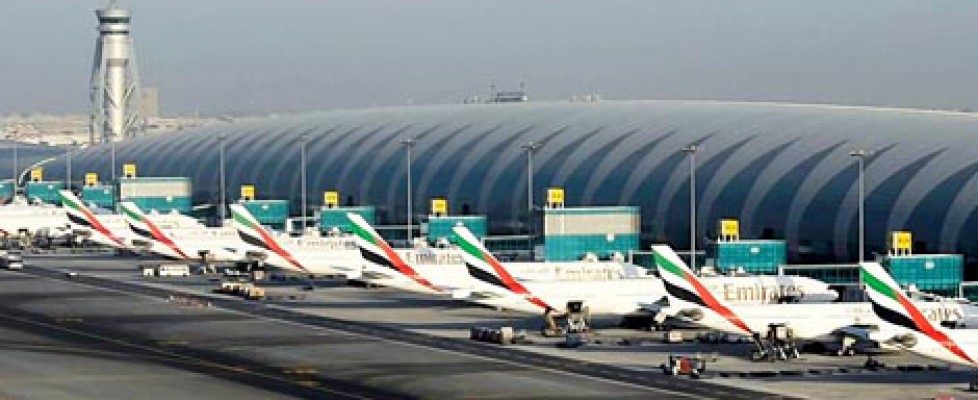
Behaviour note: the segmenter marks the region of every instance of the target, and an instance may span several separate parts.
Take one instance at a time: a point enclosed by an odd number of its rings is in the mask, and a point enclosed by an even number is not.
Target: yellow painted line
[[[303,386],[317,388],[321,385],[320,384],[319,382],[314,380],[296,380],[298,381],[293,381],[297,384]]]
[[[298,366],[296,367],[284,368],[282,372],[286,374],[301,375],[306,375],[315,374],[318,372],[315,368],[307,366]]]
[[[166,340],[163,340],[157,341],[157,344],[163,346],[171,346],[186,345],[188,342],[182,340],[176,339],[170,339]]]
[[[55,322],[62,323],[78,323],[83,322],[83,318],[73,317],[58,317],[60,318],[55,318]]]

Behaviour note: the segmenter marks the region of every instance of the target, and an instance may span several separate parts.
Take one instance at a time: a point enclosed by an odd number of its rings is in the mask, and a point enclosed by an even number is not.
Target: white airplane
[[[49,237],[61,237],[69,233],[67,214],[64,208],[43,204],[31,204],[22,199],[12,203],[0,206],[0,233],[9,236],[25,233],[35,236],[41,235]]]
[[[978,367],[978,329],[946,329],[927,317],[927,309],[921,306],[928,304],[913,301],[906,296],[897,283],[878,263],[860,263],[861,277],[874,312],[892,333],[885,339],[886,343],[922,356],[956,364],[972,367]]]
[[[253,254],[257,253],[268,265],[286,270],[310,274],[341,274],[351,278],[359,277],[362,262],[360,253],[354,239],[350,236],[324,237],[309,235],[295,238],[266,229],[257,220],[242,204],[231,204],[230,208],[234,225],[248,252]]]
[[[457,248],[435,248],[419,247],[408,249],[393,249],[376,231],[370,224],[357,214],[349,213],[347,215],[363,257],[363,267],[361,279],[374,284],[425,294],[458,295],[462,286],[470,286],[471,278],[464,261],[462,251]],[[518,281],[549,281],[558,280],[573,281],[616,280],[628,276],[647,275],[644,269],[619,263],[607,262],[567,262],[563,263],[517,263],[509,270]]]
[[[458,245],[462,249],[468,272],[472,279],[468,290],[460,286],[456,291],[456,297],[464,297],[481,304],[533,314],[561,312],[570,301],[584,301],[592,314],[626,315],[640,311],[657,312],[659,307],[655,302],[664,295],[663,291],[656,296],[658,280],[651,276],[646,277],[608,281],[519,281],[511,275],[508,269],[495,258],[466,227],[455,227],[453,229],[458,238]]]
[[[198,223],[173,224],[171,220],[156,221],[154,217],[158,218],[165,217],[160,215],[146,215],[136,204],[129,202],[120,202],[120,207],[133,233],[140,238],[133,240],[133,244],[165,257],[184,260],[219,261],[241,262],[246,261],[246,256],[236,230],[230,227],[211,228]]]
[[[387,286],[411,292],[430,294],[447,294],[447,289],[435,285],[416,271],[415,266],[422,260],[428,260],[430,264],[438,265],[440,259],[447,263],[451,263],[453,254],[441,249],[427,249],[432,252],[430,257],[421,257],[416,251],[408,250],[394,250],[366,220],[358,214],[347,213],[356,243],[364,262],[360,278],[382,286]],[[405,258],[412,259],[413,263],[406,262]]]
[[[669,309],[667,314],[689,320],[701,326],[728,333],[753,337],[758,341],[778,327],[789,327],[795,339],[827,343],[833,342],[842,344],[839,354],[854,354],[852,346],[859,339],[874,341],[883,344],[879,339],[888,334],[880,329],[881,321],[875,314],[870,303],[779,304],[755,305],[730,304],[707,290],[701,278],[695,275],[669,246],[655,245],[652,249],[657,266],[669,297]],[[975,312],[975,307],[955,302],[933,302],[922,305],[928,319],[935,322],[961,319]]]
[[[535,281],[515,279],[510,273],[507,266],[497,260],[472,233],[463,227],[455,227],[454,231],[459,238],[459,246],[463,250],[468,272],[476,283],[466,297],[483,304],[530,313],[562,311],[569,302],[583,302],[592,314],[620,316],[632,314],[659,314],[661,300],[667,295],[661,279],[651,276],[604,281]],[[725,296],[738,303],[759,304],[777,301],[789,294],[794,300],[811,301],[833,301],[838,295],[825,284],[812,279],[796,277],[719,276],[709,278],[712,293]]]
[[[95,214],[76,196],[71,191],[65,190],[58,191],[69,222],[74,234],[97,244],[120,249],[132,250],[131,241],[133,234],[123,216],[116,214]]]

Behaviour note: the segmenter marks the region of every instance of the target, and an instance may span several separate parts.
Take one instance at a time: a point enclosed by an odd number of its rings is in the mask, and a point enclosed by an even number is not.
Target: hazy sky
[[[502,88],[514,88],[524,79],[534,99],[567,99],[573,94],[599,93],[606,99],[662,99],[693,98],[842,103],[931,108],[978,108],[978,0],[770,0],[766,1],[694,0],[596,0],[590,1],[470,0],[123,0],[119,3],[132,8],[138,62],[144,86],[158,86],[164,113],[247,113],[390,105],[457,102],[469,95],[487,93],[490,81]],[[94,9],[108,3],[101,0],[5,0],[0,15],[0,112],[80,112],[89,109],[87,89],[96,35]]]

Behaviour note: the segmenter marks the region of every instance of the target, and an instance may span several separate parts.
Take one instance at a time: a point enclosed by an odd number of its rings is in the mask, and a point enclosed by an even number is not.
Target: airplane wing
[[[840,327],[832,332],[834,335],[842,337],[852,337],[879,343],[883,343],[887,338],[884,338],[880,330],[879,326],[873,325],[850,325],[848,326]]]
[[[455,288],[450,290],[449,288],[452,298],[462,300],[470,300],[472,301],[479,300],[500,299],[508,297],[518,297],[522,298],[522,296],[518,296],[506,294],[496,291],[472,290]]]

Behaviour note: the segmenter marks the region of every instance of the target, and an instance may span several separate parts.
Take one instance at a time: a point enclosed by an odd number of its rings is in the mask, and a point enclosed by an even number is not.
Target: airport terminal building
[[[333,111],[250,121],[138,138],[116,145],[118,163],[137,162],[140,176],[191,176],[196,203],[215,203],[219,198],[219,149],[223,137],[225,147],[228,199],[236,198],[240,184],[255,184],[260,199],[291,199],[293,214],[298,214],[301,194],[300,147],[306,140],[309,206],[320,206],[323,190],[339,190],[344,204],[376,205],[381,224],[403,224],[406,220],[406,146],[401,140],[412,138],[412,188],[415,216],[426,214],[428,198],[447,197],[453,214],[487,214],[490,234],[525,233],[527,217],[527,142],[543,143],[533,154],[535,204],[543,204],[546,187],[564,187],[567,206],[622,205],[640,207],[643,244],[663,241],[682,249],[689,246],[689,155],[681,149],[695,143],[698,228],[704,244],[716,236],[717,219],[739,218],[743,238],[785,238],[793,262],[853,261],[857,256],[859,167],[851,151],[870,150],[865,166],[867,252],[884,252],[888,230],[913,230],[916,252],[964,253],[973,260],[978,254],[978,150],[972,142],[978,134],[978,114],[840,106],[702,101],[606,101],[598,102],[545,102],[397,107]],[[80,182],[86,171],[110,177],[109,146],[97,146],[76,153],[73,164],[74,182]],[[48,163],[45,174],[57,179],[65,160]]]

